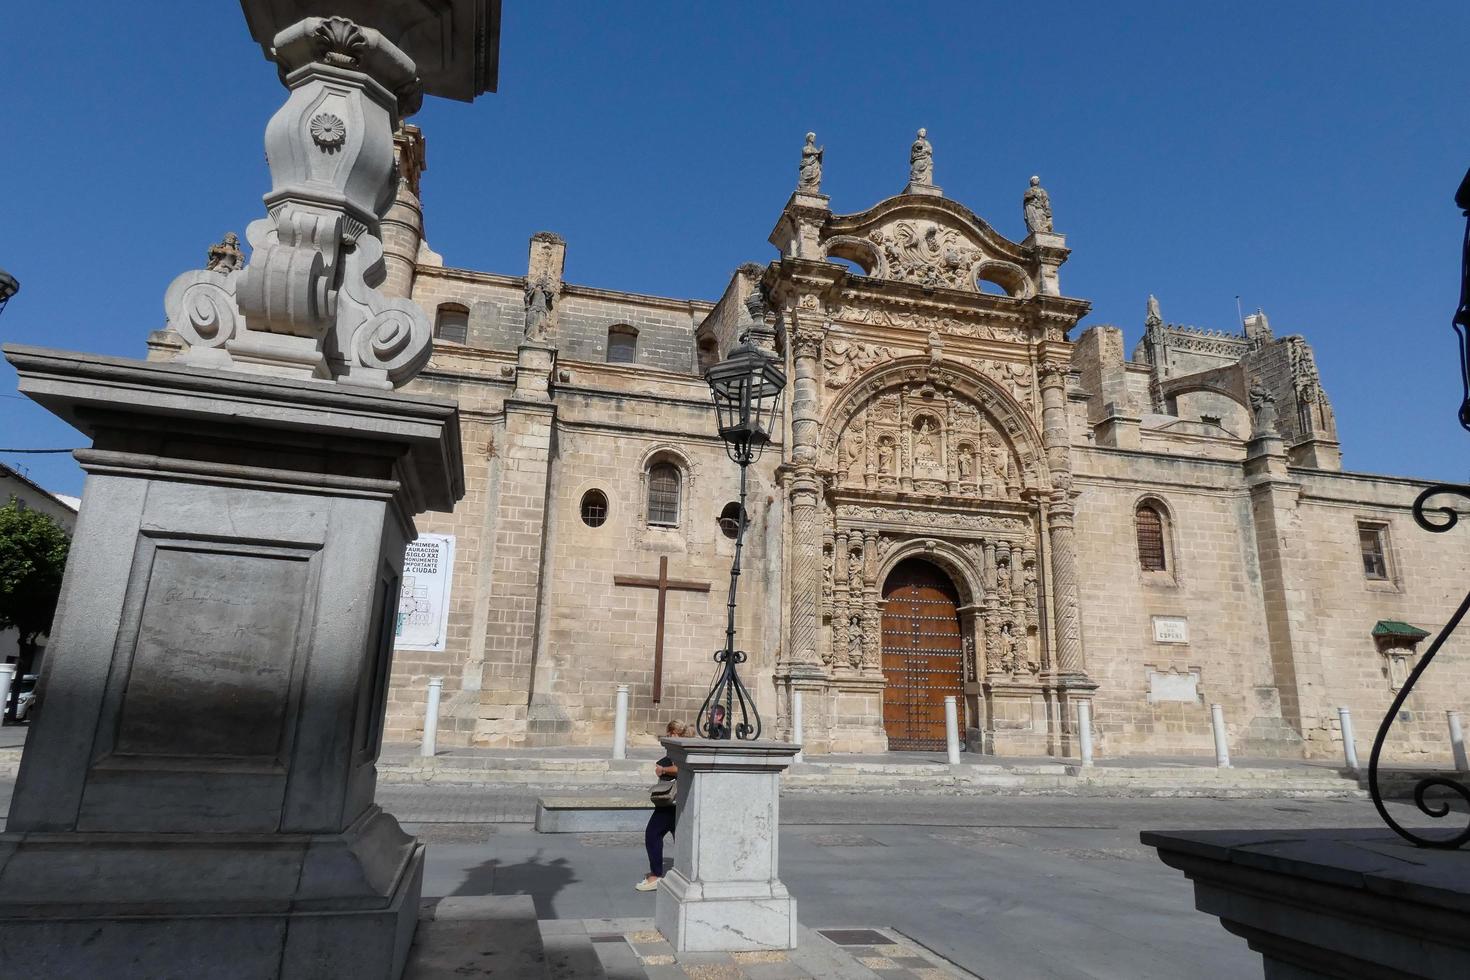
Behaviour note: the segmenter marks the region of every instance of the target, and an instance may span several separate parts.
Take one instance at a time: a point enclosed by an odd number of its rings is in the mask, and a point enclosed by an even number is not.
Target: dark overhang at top
[[[467,102],[497,88],[501,0],[240,0],[249,30],[270,60],[274,36],[282,30],[307,17],[343,16],[377,31],[415,61],[425,94]]]

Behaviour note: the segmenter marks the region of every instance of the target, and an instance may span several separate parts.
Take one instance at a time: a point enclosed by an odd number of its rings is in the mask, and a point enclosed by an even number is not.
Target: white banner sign
[[[455,538],[451,535],[422,534],[406,546],[395,633],[395,647],[399,649],[434,651],[444,651],[451,590]]]

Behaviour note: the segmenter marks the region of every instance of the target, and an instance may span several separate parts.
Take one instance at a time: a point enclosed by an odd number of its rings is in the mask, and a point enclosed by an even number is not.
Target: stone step
[[[402,980],[464,980],[477,977],[493,977],[497,980],[542,980],[575,976],[567,973],[551,974],[533,899],[529,896],[458,896],[422,902],[420,917]],[[586,975],[600,978],[601,973]]]

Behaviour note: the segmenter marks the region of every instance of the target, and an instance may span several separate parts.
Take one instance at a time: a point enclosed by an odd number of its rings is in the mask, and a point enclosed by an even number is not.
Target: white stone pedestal
[[[797,940],[796,902],[778,878],[779,779],[801,746],[789,743],[667,738],[661,740],[669,757],[679,767],[678,812],[674,868],[665,875],[656,895],[656,925],[678,952],[734,951],[796,948]]]

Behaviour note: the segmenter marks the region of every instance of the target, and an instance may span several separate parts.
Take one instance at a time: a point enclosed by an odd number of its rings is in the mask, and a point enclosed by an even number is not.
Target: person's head
[[[723,724],[725,720],[726,710],[723,705],[715,705],[712,710],[711,715],[711,719],[714,724]]]
[[[666,735],[669,737],[679,737],[684,735],[685,727],[682,722],[675,720],[670,720],[666,726]]]

